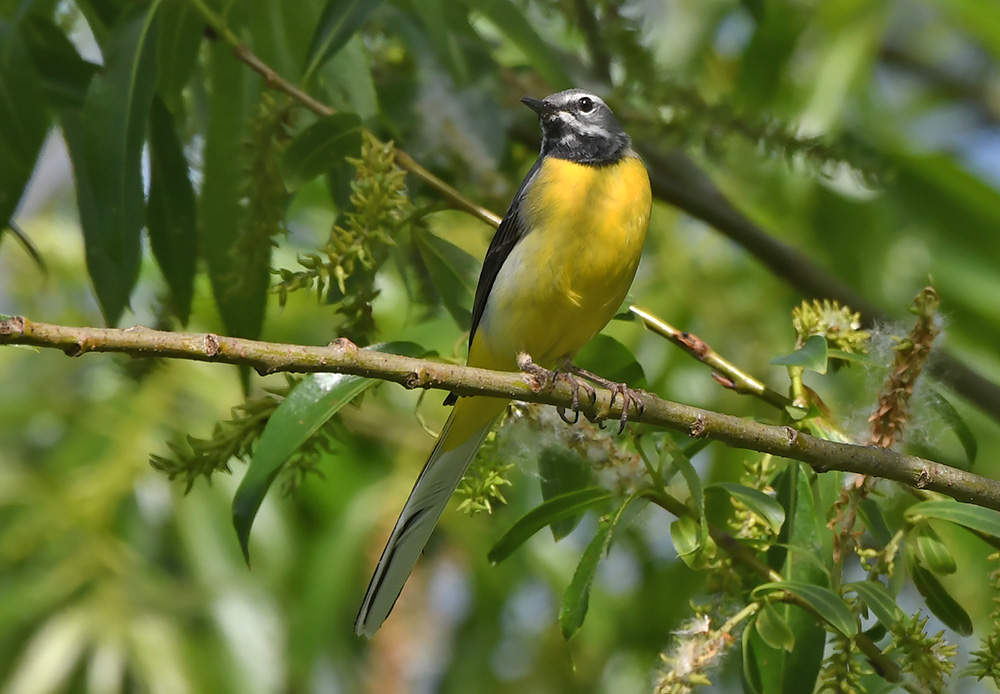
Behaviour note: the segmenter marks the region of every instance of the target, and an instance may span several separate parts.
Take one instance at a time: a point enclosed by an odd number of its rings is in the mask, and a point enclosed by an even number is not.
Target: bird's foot
[[[580,391],[581,387],[586,392],[592,405],[596,400],[596,391],[588,382],[580,380],[568,371],[559,369],[549,370],[535,364],[527,353],[520,353],[517,358],[517,365],[523,372],[533,375],[539,382],[540,388],[551,389],[557,380],[561,379],[567,382],[573,390],[573,400],[570,408],[573,413],[573,419],[568,418],[565,407],[557,406],[557,411],[561,419],[568,424],[575,424],[579,421],[580,411]]]
[[[611,391],[611,398],[609,406],[613,408],[618,397],[622,397],[622,408],[620,419],[619,434],[623,432],[628,422],[630,413],[634,412],[640,416],[644,410],[644,404],[640,392],[629,387],[625,384],[611,381],[574,365],[566,361],[561,367],[566,371]],[[596,393],[591,400],[596,402]],[[594,390],[588,385],[592,394]]]

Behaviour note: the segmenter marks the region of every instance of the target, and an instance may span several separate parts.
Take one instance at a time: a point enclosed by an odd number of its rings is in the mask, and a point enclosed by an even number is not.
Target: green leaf
[[[201,42],[204,37],[205,23],[196,10],[194,4],[188,0],[161,0],[159,35],[157,50],[158,73],[157,80],[157,93],[171,111],[176,112],[183,106],[181,92],[193,74],[197,61]]]
[[[87,267],[107,324],[117,324],[126,306],[138,276],[141,253],[141,230],[145,221],[145,202],[142,184],[142,153],[156,78],[155,50],[156,42],[155,18],[157,3],[128,9],[111,31],[104,48],[105,68],[93,80],[78,119],[63,117],[63,125],[77,183],[78,204],[86,248]]]
[[[705,487],[705,492],[716,491],[724,491],[745,505],[751,511],[766,521],[774,533],[779,533],[785,520],[785,510],[776,499],[759,490],[734,483],[720,482],[711,484]]]
[[[248,81],[248,72],[222,41],[212,42],[209,57],[209,75],[212,86],[204,151],[203,179],[198,214],[203,251],[207,264],[215,301],[227,333],[235,336],[253,338],[259,335],[263,323],[268,277],[264,278],[260,291],[251,296],[241,293],[242,273],[246,272],[245,262],[235,256],[233,249],[237,246],[244,209],[242,204],[247,174],[247,164],[244,156],[248,122],[253,104],[256,100],[256,91]]]
[[[943,394],[940,389],[934,387],[932,401],[934,409],[942,421],[954,432],[963,448],[970,468],[975,462],[978,452],[978,441],[966,421],[954,406]]]
[[[329,0],[324,9],[311,40],[307,54],[306,66],[301,81],[306,84],[319,67],[345,45],[380,4],[382,0]]]
[[[915,536],[915,542],[916,552],[922,566],[939,575],[949,575],[954,573],[957,569],[955,558],[938,534],[927,523],[922,523],[916,527]]]
[[[320,93],[324,95],[324,100],[339,111],[357,113],[365,123],[374,122],[379,117],[379,104],[372,73],[372,62],[362,37],[356,35],[335,55],[327,62],[317,75]]]
[[[162,100],[158,98],[152,103],[149,144],[150,182],[147,215],[147,226],[151,249],[169,287],[172,312],[183,325],[187,324],[191,308],[199,242],[197,232],[195,192],[189,178],[188,165],[173,117]]]
[[[689,516],[680,516],[670,526],[670,534],[676,553],[682,560],[698,551],[703,542],[699,525],[695,519]]]
[[[751,593],[752,599],[759,599],[769,594],[777,592],[785,592],[792,593],[809,605],[823,620],[849,638],[857,635],[858,631],[857,621],[842,598],[827,588],[812,584],[798,581],[767,582],[756,587]]]
[[[881,583],[874,581],[859,581],[845,584],[842,589],[846,592],[854,592],[874,614],[883,625],[890,627],[903,619],[905,615],[889,592]]]
[[[288,146],[283,156],[282,165],[285,181],[289,188],[294,189],[328,171],[338,162],[349,156],[357,156],[361,147],[361,121],[357,114],[349,113],[338,113],[319,119],[297,135]]]
[[[38,77],[25,43],[18,34],[13,24],[0,19],[0,125],[0,206],[0,228],[6,227],[13,214],[34,169],[36,160],[48,130],[50,117],[44,103]]]
[[[678,449],[670,449],[671,458],[687,484],[695,510],[696,516],[693,520],[696,522],[696,549],[706,548],[708,544],[708,525],[706,520],[703,488],[701,480],[690,459]],[[691,556],[691,553],[679,554],[680,557]]]
[[[83,105],[92,79],[100,67],[83,59],[67,36],[56,25],[46,18],[30,13],[21,24],[20,28],[40,80],[41,88],[49,104],[55,108],[72,107],[78,108]]]
[[[788,621],[770,603],[766,602],[758,613],[755,622],[755,629],[763,641],[772,648],[790,652],[794,649],[795,638]]]
[[[367,389],[377,384],[377,380],[351,375],[327,373],[310,374],[295,387],[275,410],[256,444],[248,469],[235,494],[232,509],[234,526],[244,557],[249,565],[249,536],[253,521],[263,499],[283,466],[299,447],[304,443],[343,407]],[[427,352],[421,346],[408,342],[394,342],[371,348],[377,351],[408,356],[421,356]]]
[[[944,587],[931,572],[919,565],[912,554],[908,552],[908,567],[915,586],[920,594],[924,597],[928,609],[946,625],[963,636],[970,636],[974,632],[971,618],[964,608],[953,599]]]
[[[609,548],[613,534],[631,503],[640,497],[634,494],[627,498],[613,515],[606,517],[600,522],[597,534],[586,549],[570,583],[564,595],[559,614],[560,629],[565,640],[570,640],[583,623],[588,609],[590,592],[599,561]]]
[[[412,0],[408,5],[419,19],[422,27],[428,36],[428,43],[447,70],[456,84],[461,85],[469,80],[469,70],[459,43],[459,38],[464,38],[449,25],[449,16],[454,14],[454,4],[446,0]]]
[[[858,508],[859,515],[868,530],[880,548],[886,547],[891,541],[892,537],[880,508],[876,502],[869,498],[862,500]]]
[[[905,519],[912,524],[927,519],[935,519],[951,522],[969,529],[996,537],[1000,537],[1000,512],[974,505],[951,500],[932,500],[918,503],[911,506],[905,511]]]
[[[523,11],[508,0],[467,0],[470,8],[476,10],[485,17],[524,54],[526,64],[543,77],[553,90],[566,88],[574,84],[555,51],[539,34],[531,24]]]
[[[786,509],[786,517],[779,536],[779,543],[768,552],[768,563],[789,580],[821,585],[828,581],[829,569],[826,564],[831,561],[832,547],[823,537],[829,534],[822,505],[817,502],[811,482],[812,474],[800,464],[790,463],[775,482],[779,504]],[[775,609],[784,616],[794,634],[795,647],[792,652],[771,648],[754,630],[746,642],[744,654],[751,664],[747,679],[761,692],[768,694],[795,694],[813,689],[822,665],[827,632],[810,613],[789,605],[776,605]]]
[[[568,493],[586,489],[593,486],[594,482],[593,468],[589,462],[583,459],[579,453],[571,448],[559,446],[546,446],[540,452],[538,458],[538,468],[542,497],[546,501],[562,496]],[[555,542],[568,535],[576,528],[583,516],[581,512],[549,524]]]
[[[768,362],[773,365],[790,366],[798,366],[824,375],[827,370],[828,344],[825,337],[813,334],[802,347],[790,354],[773,358]]]
[[[532,536],[548,525],[579,514],[612,498],[612,494],[606,489],[595,487],[571,492],[552,498],[533,509],[512,525],[491,548],[488,553],[488,560],[493,564],[497,564],[505,559]]]
[[[413,236],[414,242],[434,286],[441,297],[447,310],[461,329],[468,330],[471,324],[471,311],[479,268],[479,262],[470,254],[446,240],[426,230],[418,230]]]
[[[613,337],[603,334],[598,334],[579,351],[574,359],[575,364],[608,380],[618,383],[624,383],[633,388],[639,389],[647,387],[647,381],[642,367],[631,350]]]

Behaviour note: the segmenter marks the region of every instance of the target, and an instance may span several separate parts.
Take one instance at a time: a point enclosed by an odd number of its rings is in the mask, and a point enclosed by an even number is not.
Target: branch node
[[[715,371],[713,371],[710,376],[720,385],[728,389],[735,390],[737,389],[735,381],[728,377]]]
[[[697,414],[694,421],[691,424],[689,428],[690,436],[694,438],[699,438],[704,435],[706,424],[705,417],[701,414]]]
[[[220,352],[220,342],[217,335],[210,333],[205,335],[204,340],[205,353],[209,357],[214,357]]]
[[[355,354],[360,350],[350,339],[343,337],[339,337],[329,344],[330,346],[341,352],[346,352],[351,354]]]
[[[426,370],[422,369],[408,373],[403,384],[406,389],[413,389],[425,386],[429,379]]]
[[[787,440],[790,445],[794,445],[797,443],[799,435],[799,431],[791,426],[786,426],[784,427]]]
[[[916,479],[915,486],[919,489],[924,489],[932,482],[932,476],[929,469],[926,467],[922,467]]]
[[[19,336],[25,334],[26,320],[21,316],[12,316],[0,320],[0,335],[15,335]]]

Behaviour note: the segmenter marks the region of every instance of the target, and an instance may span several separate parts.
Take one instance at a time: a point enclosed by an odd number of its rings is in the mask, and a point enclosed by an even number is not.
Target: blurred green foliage
[[[501,213],[536,154],[535,118],[516,99],[582,85],[604,93],[653,167],[679,146],[720,190],[689,181],[709,210],[731,202],[746,219],[818,263],[900,323],[845,328],[855,339],[812,343],[800,332],[803,296],[785,281],[797,268],[773,272],[704,222],[657,200],[632,300],[689,332],[790,399],[787,412],[719,386],[707,368],[632,321],[615,321],[585,354],[586,367],[672,399],[746,417],[788,422],[824,436],[866,441],[881,382],[914,321],[905,309],[931,281],[940,296],[936,350],[948,349],[995,383],[1000,380],[1000,4],[969,0],[628,2],[624,0],[295,0],[0,0],[0,221],[0,312],[71,325],[144,324],[316,345],[346,334],[361,342],[410,341],[445,359],[461,360],[477,269],[493,231],[392,162],[398,148],[476,202]],[[377,385],[316,427],[286,472],[297,492],[265,497],[250,536],[252,571],[244,563],[229,511],[238,480],[266,421],[295,392],[282,376],[259,377],[207,364],[147,362],[0,348],[0,692],[500,692],[683,692],[712,680],[720,691],[893,691],[858,649],[855,624],[926,690],[996,691],[996,558],[976,532],[995,536],[995,517],[975,510],[934,510],[884,482],[862,500],[843,490],[847,476],[638,427],[622,439],[527,408],[509,416],[455,505],[492,514],[447,513],[385,628],[370,643],[357,640],[351,627],[370,569],[446,414],[438,398]],[[902,449],[1000,477],[1000,427],[988,412],[923,377],[907,394]],[[339,115],[319,117],[252,71],[227,40],[231,38]],[[726,531],[792,585],[752,592],[764,580],[722,548],[708,524]],[[495,567],[486,555],[513,525],[520,546]],[[553,533],[514,524],[545,501]],[[868,357],[847,354],[866,341]]]

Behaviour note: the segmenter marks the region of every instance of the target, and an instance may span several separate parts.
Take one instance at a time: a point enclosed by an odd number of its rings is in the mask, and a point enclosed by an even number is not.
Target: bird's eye
[[[583,96],[578,101],[578,107],[581,113],[588,113],[592,111],[594,107],[594,101],[589,97]]]

